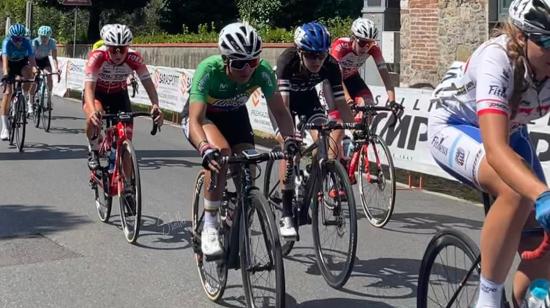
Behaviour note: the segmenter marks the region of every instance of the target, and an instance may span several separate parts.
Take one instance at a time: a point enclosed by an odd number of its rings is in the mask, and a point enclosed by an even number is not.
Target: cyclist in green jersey
[[[203,60],[198,66],[194,74],[189,100],[184,109],[182,125],[185,136],[201,154],[203,168],[219,173],[217,187],[213,192],[205,191],[205,223],[201,237],[201,247],[204,255],[218,255],[223,252],[218,238],[217,217],[222,192],[225,186],[226,168],[219,165],[216,160],[220,155],[228,155],[232,153],[239,153],[243,150],[254,148],[254,137],[247,110],[246,103],[253,92],[260,88],[285,140],[284,149],[289,149],[297,146],[294,137],[294,128],[290,113],[284,105],[278,89],[275,75],[272,68],[268,62],[260,58],[262,47],[261,39],[254,28],[244,23],[232,23],[223,28],[219,36],[218,45],[221,55],[213,55]],[[206,173],[206,186],[210,181],[210,173]]]

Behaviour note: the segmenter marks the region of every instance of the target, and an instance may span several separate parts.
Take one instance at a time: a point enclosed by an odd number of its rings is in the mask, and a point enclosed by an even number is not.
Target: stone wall
[[[405,87],[417,84],[426,84],[436,85],[451,63],[456,60],[465,61],[477,46],[487,39],[488,35],[487,6],[487,0],[401,0],[401,69],[400,84]]]

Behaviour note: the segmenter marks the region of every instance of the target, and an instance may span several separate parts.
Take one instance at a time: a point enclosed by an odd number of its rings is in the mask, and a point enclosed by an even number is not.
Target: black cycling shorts
[[[358,97],[365,97],[371,99],[373,99],[372,93],[359,74],[355,74],[343,80],[346,87],[351,98],[355,100]]]
[[[51,71],[51,65],[49,59],[49,57],[45,57],[47,58],[37,59],[36,58],[36,63],[38,68],[41,70],[46,69],[44,68],[49,68]]]
[[[106,114],[115,114],[122,111],[127,112],[132,111],[131,104],[127,91],[122,91],[108,94],[101,92],[95,91],[95,100],[101,103],[101,104]],[[84,97],[85,97],[83,92],[82,99],[83,106],[85,102]]]
[[[242,106],[234,110],[229,111],[211,112],[206,111],[206,119],[213,123],[221,133],[231,148],[239,144],[245,143],[254,145],[254,135],[246,106]],[[192,143],[189,136],[189,127],[188,116],[182,119],[182,127],[186,138]]]
[[[23,59],[15,61],[8,61],[8,78],[13,79],[17,76],[22,76],[22,69],[29,63],[28,61],[28,57],[23,58]]]

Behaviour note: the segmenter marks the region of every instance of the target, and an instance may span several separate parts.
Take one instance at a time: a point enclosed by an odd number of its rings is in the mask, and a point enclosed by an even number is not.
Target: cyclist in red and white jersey
[[[333,42],[331,48],[330,53],[339,63],[342,72],[344,84],[346,92],[346,100],[350,103],[361,105],[373,103],[373,97],[371,92],[359,73],[359,68],[364,65],[367,59],[372,57],[377,66],[378,70],[386,89],[388,96],[388,102],[395,102],[395,91],[389,76],[389,72],[381,51],[376,41],[378,30],[375,25],[371,20],[364,18],[358,18],[353,23],[351,28],[352,36],[340,38]],[[331,114],[337,118],[339,114]]]
[[[105,25],[101,32],[105,45],[90,52],[85,68],[85,80],[83,100],[83,109],[86,115],[86,132],[89,142],[90,155],[88,165],[91,170],[96,169],[99,165],[97,153],[101,139],[100,133],[101,123],[101,116],[102,112],[117,113],[121,111],[131,111],[131,105],[127,90],[127,78],[135,71],[140,79],[152,103],[151,114],[157,114],[155,121],[160,125],[162,124],[163,114],[159,106],[158,96],[148,70],[140,54],[128,47],[133,39],[132,33],[127,26],[118,24]]]
[[[466,64],[452,67],[433,93],[438,107],[430,113],[428,129],[429,146],[434,160],[447,172],[462,181],[495,197],[484,223],[481,235],[481,277],[477,307],[501,307],[502,289],[508,272],[512,265],[516,251],[534,250],[542,237],[522,237],[522,229],[540,226],[550,233],[550,189],[547,185],[540,161],[529,139],[526,125],[531,121],[543,117],[550,109],[550,0],[513,0],[509,10],[510,20],[502,25],[497,35],[476,49]],[[538,278],[550,278],[550,254],[538,260],[521,262],[514,278],[514,306],[518,307],[530,282]]]

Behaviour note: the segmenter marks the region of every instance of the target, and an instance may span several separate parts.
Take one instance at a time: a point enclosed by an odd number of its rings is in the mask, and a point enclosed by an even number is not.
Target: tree
[[[87,26],[87,33],[86,37],[89,43],[99,39],[99,34],[101,17],[101,13],[106,10],[113,9],[117,11],[121,15],[124,13],[131,13],[137,9],[142,8],[148,4],[150,0],[92,0],[92,6],[84,7],[81,8],[89,13],[89,18]],[[59,4],[58,0],[37,0],[36,2],[44,6],[51,6],[59,9],[70,10],[73,8]]]
[[[199,24],[214,24],[215,28],[219,29],[228,23],[233,22],[238,20],[238,11],[234,1],[220,0],[165,0],[164,5],[160,12],[160,26],[169,33],[181,33],[184,28],[194,32],[198,31]]]
[[[264,28],[268,26],[274,26],[275,17],[279,12],[280,14],[281,4],[280,0],[238,0],[237,5],[239,10],[239,14],[242,20],[247,20],[253,25],[258,28]]]
[[[304,23],[316,20],[338,17],[344,18],[349,17],[355,18],[361,16],[361,12],[364,2],[363,0],[293,0],[289,1],[283,1],[280,12],[286,12],[283,14],[277,14],[275,17],[275,26],[286,28],[288,29]]]
[[[0,0],[0,32],[3,36],[6,23],[6,18],[10,16],[11,24],[18,23],[25,23],[25,10],[26,0]]]

